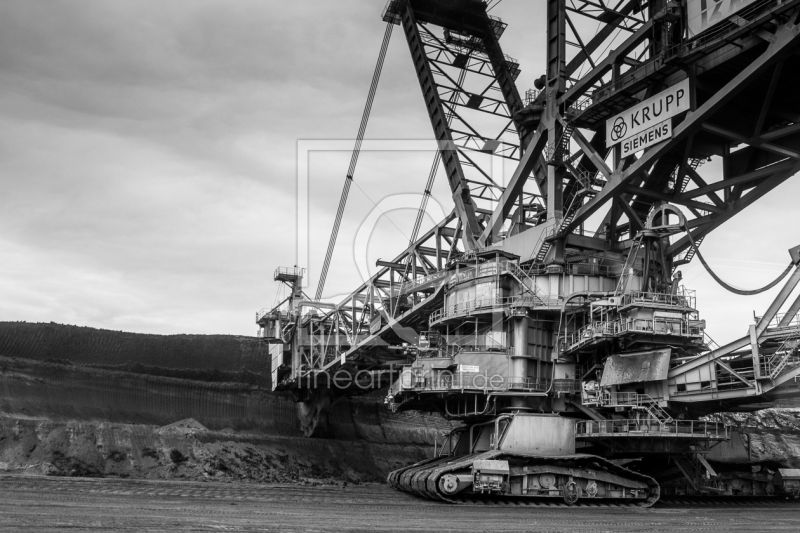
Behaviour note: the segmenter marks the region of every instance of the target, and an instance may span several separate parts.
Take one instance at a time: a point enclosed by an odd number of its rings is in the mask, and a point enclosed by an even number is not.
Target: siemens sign
[[[676,115],[689,110],[690,106],[689,89],[689,80],[687,79],[679,83],[607,120],[606,125],[606,144],[610,147],[653,127]]]
[[[687,0],[687,7],[688,31],[689,37],[694,37],[709,28],[726,19],[748,5],[752,4],[757,0]]]
[[[621,150],[621,157],[626,157],[638,151],[672,137],[671,118],[663,122],[651,127],[644,131],[622,141]]]

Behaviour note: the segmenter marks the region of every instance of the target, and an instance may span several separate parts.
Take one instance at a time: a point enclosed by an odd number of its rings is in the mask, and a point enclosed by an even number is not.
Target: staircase
[[[515,263],[508,262],[509,271],[521,286],[533,295],[538,304],[546,305],[547,300],[547,296],[543,294],[536,284],[533,278],[518,265]],[[526,284],[524,280],[528,280]]]
[[[719,349],[720,347],[703,329],[703,336],[705,348],[709,351],[713,351]]]
[[[794,354],[798,351],[798,347],[800,344],[796,344],[790,347],[789,343],[796,343],[798,339],[792,338],[787,338],[766,363],[766,367],[769,371],[769,378],[774,379],[781,374]]]
[[[648,395],[637,395],[641,406],[645,408],[652,418],[659,421],[662,424],[667,424],[673,421],[673,419],[664,409],[659,406],[657,401]]]
[[[694,490],[699,492],[703,492],[702,480],[703,472],[699,465],[688,456],[677,456],[672,458],[673,461],[678,468],[683,474]]]
[[[696,247],[699,247],[705,236],[704,235],[694,241],[696,246],[690,247],[681,258],[675,261],[673,267],[673,273],[677,266],[679,266],[690,263],[696,254]],[[682,194],[686,189],[690,180],[688,172],[683,177],[679,188],[676,186],[677,194]],[[695,158],[690,158],[688,165],[692,170],[696,170],[704,161],[703,159]],[[677,166],[673,174],[676,175],[679,169]]]
[[[541,234],[535,246],[534,245],[534,250],[538,250],[535,263],[542,263],[547,254],[549,250],[551,245],[551,241],[545,240],[550,236],[555,234],[555,225],[550,228],[546,228]]]
[[[543,262],[551,246],[551,241],[547,241],[542,244],[536,257],[536,262],[540,263]]]
[[[770,373],[770,379],[775,379],[779,375],[780,375],[783,370],[786,366],[790,357],[791,352],[787,352],[781,357],[777,363],[772,369]]]
[[[689,173],[687,172],[682,175],[680,185],[678,182],[678,174],[680,169],[680,165],[677,165],[671,174],[669,182],[672,184],[672,188],[668,185],[663,192],[669,194],[682,194],[687,187],[690,180]],[[704,163],[705,159],[695,158],[691,158],[688,162],[688,167],[696,171],[698,167]]]
[[[705,474],[707,473],[712,477],[717,477],[717,474],[710,467],[703,457],[699,455],[690,455],[686,456],[678,456],[672,457],[672,460],[690,484],[694,490],[702,493],[715,492],[723,492],[722,490],[712,486],[707,482]]]
[[[582,194],[575,194],[573,197],[569,207],[567,208],[565,217],[555,226],[553,232],[544,232],[540,238],[540,241],[544,241],[541,246],[537,255],[536,260],[539,263],[543,262],[552,244],[552,241],[548,239],[562,234],[564,230],[573,220],[581,203],[579,199],[584,195]]]
[[[696,247],[699,247],[702,242],[703,242],[705,235],[704,235],[699,238],[695,240],[695,246],[691,246],[686,252],[681,259],[675,260],[673,268],[684,264],[688,264],[693,258],[696,254]]]
[[[570,141],[573,133],[576,127],[574,123],[567,123],[558,141],[555,146],[552,154],[548,161],[549,164],[563,164],[565,161],[565,154],[568,156],[570,152]]]
[[[704,161],[703,159],[695,158],[691,158],[688,165],[691,169],[696,171],[697,169]],[[689,181],[689,176],[687,172],[683,177],[679,190],[679,194],[683,193],[688,185]],[[676,167],[676,174],[678,170]]]
[[[646,394],[619,392],[617,393],[605,393],[601,404],[606,407],[620,407],[624,406],[637,408],[646,410],[652,419],[663,425],[675,421],[664,409],[659,406],[657,400]]]

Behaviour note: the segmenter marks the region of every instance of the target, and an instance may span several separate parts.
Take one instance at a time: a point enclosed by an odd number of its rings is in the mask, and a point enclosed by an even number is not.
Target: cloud
[[[42,320],[156,333],[254,333],[253,312],[272,303],[279,288],[271,279],[274,268],[296,263],[296,156],[298,139],[352,139],[356,133],[385,25],[379,20],[383,3],[366,0],[331,2],[286,2],[274,0],[207,1],[7,0],[0,4],[0,185],[0,320]],[[386,195],[422,192],[433,153],[362,153],[327,284],[331,294],[345,293],[359,284],[352,244],[360,223]],[[367,132],[367,138],[431,139],[430,126],[403,35],[396,27]],[[710,258],[747,256],[768,249],[785,249],[792,224],[782,194],[776,191],[759,203],[780,218],[765,239],[757,226],[764,212],[758,204],[705,240]],[[311,266],[310,285],[314,288],[350,156],[348,151],[311,155]],[[544,20],[532,2],[504,2],[494,11],[510,24],[502,40],[506,52],[521,61],[520,92],[531,86],[544,69]],[[415,217],[412,209],[381,216],[369,245],[369,263],[396,255],[406,244]],[[701,285],[700,306],[711,325],[732,310],[693,266],[683,269]],[[445,207],[452,205],[446,182],[440,175],[433,192]]]

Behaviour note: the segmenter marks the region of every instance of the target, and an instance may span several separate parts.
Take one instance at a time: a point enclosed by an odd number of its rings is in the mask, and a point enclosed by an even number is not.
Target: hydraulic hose
[[[710,267],[704,258],[695,242],[691,233],[687,227],[685,227],[691,245],[694,249],[695,253],[706,270],[717,283],[727,290],[733,293],[746,296],[759,294],[772,288],[785,278],[794,266],[792,261],[781,274],[773,281],[761,288],[752,290],[745,290],[736,288],[722,280]]]

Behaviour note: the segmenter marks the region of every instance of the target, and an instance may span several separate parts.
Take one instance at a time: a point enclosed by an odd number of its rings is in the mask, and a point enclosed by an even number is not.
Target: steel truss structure
[[[335,329],[351,345],[380,312],[394,318],[407,309],[399,303],[403,297],[420,300],[431,294],[429,285],[408,282],[439,271],[456,254],[495,246],[549,264],[564,263],[564,246],[623,252],[631,246],[653,206],[666,201],[685,208],[693,239],[699,244],[705,236],[800,170],[800,105],[795,98],[800,80],[793,74],[798,66],[797,1],[758,2],[739,15],[737,24],[728,24],[694,41],[670,28],[680,23],[680,7],[658,1],[641,10],[639,0],[623,0],[614,5],[585,1],[548,1],[548,55],[546,85],[541,91],[530,91],[525,103],[514,83],[520,66],[499,47],[505,23],[487,14],[484,2],[447,2],[391,0],[383,12],[383,20],[402,25],[454,199],[455,211],[398,255],[325,318],[342,317]],[[623,160],[615,147],[606,147],[604,121],[620,110],[687,77],[691,82],[691,108],[675,127],[672,139]],[[487,153],[519,162],[505,187],[497,183]],[[694,257],[687,235],[671,243],[667,253],[678,267]],[[712,157],[722,158],[722,175],[704,175],[701,164]],[[605,209],[605,214],[592,231],[584,227],[590,217]],[[514,236],[527,232],[522,250]],[[341,361],[342,348],[325,357]],[[319,356],[310,368],[321,368]]]
[[[343,393],[392,384],[387,402],[394,408],[439,410],[446,416],[476,424],[457,446],[469,459],[496,461],[514,427],[534,427],[532,412],[556,412],[580,418],[576,441],[607,456],[657,451],[669,455],[696,493],[711,490],[700,478],[708,469],[699,456],[730,436],[727,428],[711,430],[691,418],[719,411],[760,409],[781,398],[800,396],[799,299],[780,312],[800,280],[800,251],[791,249],[793,271],[772,305],[742,338],[719,348],[708,338],[690,292],[681,286],[677,267],[692,261],[703,238],[800,171],[800,9],[800,0],[755,0],[713,23],[694,17],[695,0],[547,0],[542,2],[546,25],[545,71],[523,98],[515,84],[520,64],[505,54],[499,42],[507,25],[489,13],[492,3],[479,0],[389,0],[381,14],[384,21],[402,28],[438,148],[424,191],[427,198],[440,163],[453,197],[453,212],[421,236],[418,216],[411,243],[391,261],[378,261],[379,271],[338,304],[325,304],[296,295],[288,313],[273,309],[257,316],[262,336],[273,345],[275,384],[308,401],[314,390],[331,389],[329,375],[343,369],[356,376]],[[680,87],[685,107],[653,125],[668,135],[645,137],[644,147],[623,150],[624,142],[638,135],[616,125],[622,115],[644,105],[657,117],[655,103]],[[455,470],[427,492],[477,490],[467,473]],[[475,368],[493,368],[503,377],[502,387],[470,384]],[[592,493],[590,481],[577,489],[565,482],[558,494]],[[508,179],[494,171],[499,159],[516,165]],[[768,482],[759,478],[746,489],[753,495],[768,491]],[[412,373],[408,378],[382,374],[397,364]],[[499,483],[480,490],[509,491]],[[433,467],[424,476],[444,475]],[[513,468],[497,479],[514,478]],[[480,449],[498,453],[478,457]],[[631,117],[630,128],[642,126]]]

